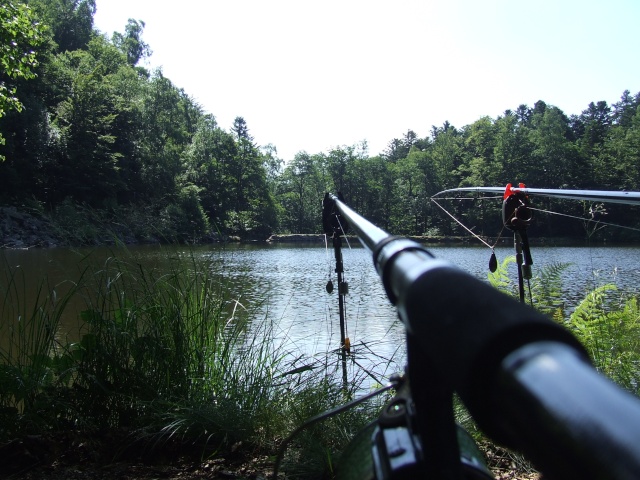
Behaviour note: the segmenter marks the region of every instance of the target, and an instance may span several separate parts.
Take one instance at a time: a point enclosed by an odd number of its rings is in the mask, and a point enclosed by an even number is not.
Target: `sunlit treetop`
[[[5,112],[10,109],[21,110],[22,106],[20,102],[15,96],[16,91],[15,87],[7,86],[6,81],[20,78],[29,79],[36,77],[33,70],[38,64],[34,49],[42,43],[44,27],[37,21],[32,11],[27,5],[10,2],[0,6],[0,117],[4,116]]]

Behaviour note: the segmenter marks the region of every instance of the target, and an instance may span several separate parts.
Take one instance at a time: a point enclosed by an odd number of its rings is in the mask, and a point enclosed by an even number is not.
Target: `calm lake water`
[[[337,287],[333,248],[320,245],[307,246],[242,244],[238,245],[185,247],[181,249],[149,246],[128,247],[129,252],[142,264],[161,268],[177,256],[191,255],[209,262],[214,274],[225,280],[233,296],[245,308],[259,311],[254,321],[267,319],[275,325],[277,340],[287,345],[285,349],[307,357],[324,355],[340,345],[337,288],[329,295],[324,287],[330,278]],[[386,368],[401,368],[404,362],[404,330],[384,292],[369,253],[358,244],[349,246],[345,244],[343,250],[345,279],[349,284],[349,293],[346,299],[347,334],[356,350],[355,362],[361,352],[365,368],[379,375],[388,375]],[[554,263],[571,263],[564,273],[564,296],[569,306],[581,299],[587,288],[613,282],[621,289],[636,292],[640,283],[640,247],[599,247],[532,247],[534,270]],[[63,281],[76,278],[87,255],[99,263],[113,255],[113,250],[106,248],[88,250],[48,249],[22,251],[6,250],[0,253],[7,260],[0,263],[0,268],[19,268],[30,281],[21,286],[25,298],[34,298],[43,277],[48,277],[48,288],[64,289]],[[479,278],[486,279],[490,252],[489,248],[438,246],[429,249],[438,257],[449,261]],[[70,331],[78,329],[77,314],[70,314],[62,326]],[[496,248],[499,261],[515,253],[511,247]],[[516,269],[512,264],[512,278],[516,279]],[[387,359],[394,359],[392,366],[388,367]],[[0,275],[0,281],[4,281],[5,275]]]

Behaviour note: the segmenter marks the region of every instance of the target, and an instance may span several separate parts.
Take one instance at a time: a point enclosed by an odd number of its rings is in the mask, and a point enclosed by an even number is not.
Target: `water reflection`
[[[201,254],[214,261],[210,264],[216,269],[215,273],[233,285],[242,305],[261,304],[259,316],[275,321],[277,337],[291,346],[291,350],[310,356],[321,355],[340,346],[340,334],[337,289],[329,295],[324,287],[330,278],[336,284],[335,263],[332,250],[321,247],[290,247],[276,246],[267,248],[254,246],[213,251]],[[349,293],[345,300],[346,332],[355,350],[357,359],[358,351],[374,350],[376,356],[390,359],[395,358],[399,365],[403,365],[403,330],[397,319],[395,311],[387,300],[368,253],[362,248],[346,249],[342,250],[345,269],[344,280],[349,283]]]
[[[71,281],[76,281],[88,265],[100,267],[115,255],[157,271],[169,268],[176,259],[186,257],[206,262],[213,276],[225,285],[229,296],[238,301],[238,307],[252,310],[254,322],[270,321],[275,328],[276,340],[295,356],[322,356],[339,346],[340,340],[337,289],[330,295],[324,288],[329,278],[336,284],[335,263],[332,249],[323,245],[303,246],[264,245],[260,244],[171,248],[143,246],[129,248],[125,253],[102,248],[86,250],[50,249],[22,251],[4,250],[2,267],[24,275],[20,293],[27,304],[32,301],[43,284],[40,280],[46,276],[45,291],[59,289],[58,297]],[[357,361],[359,352],[368,359],[365,368],[384,370],[386,359],[396,360],[393,369],[400,368],[404,361],[404,330],[386,297],[368,252],[359,246],[344,246],[343,253],[345,279],[349,284],[349,294],[346,299],[347,334],[355,348]],[[563,273],[563,295],[568,305],[575,305],[589,288],[611,282],[616,283],[621,289],[636,292],[640,278],[640,250],[636,247],[537,247],[532,249],[534,270],[558,263],[571,264]],[[432,253],[481,278],[486,279],[490,250],[479,247],[434,247]],[[79,312],[86,307],[86,299],[79,298],[72,304],[63,320],[65,333],[79,331]],[[502,247],[495,249],[499,261],[513,254],[513,248]],[[516,275],[513,264],[512,277]]]

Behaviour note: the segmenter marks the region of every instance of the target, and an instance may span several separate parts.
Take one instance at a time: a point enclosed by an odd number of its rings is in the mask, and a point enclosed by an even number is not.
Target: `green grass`
[[[8,266],[5,258],[1,257],[3,276],[0,280],[0,290],[5,294],[0,304],[0,336],[2,348],[0,348],[0,437],[5,438],[13,434],[38,432],[42,423],[57,423],[56,412],[48,420],[49,415],[46,411],[50,406],[45,395],[60,382],[60,377],[64,377],[64,369],[59,366],[54,352],[57,342],[56,337],[61,317],[67,306],[72,292],[59,296],[57,292],[60,286],[52,286],[45,280],[41,280],[36,287],[33,304],[28,305],[21,300],[31,288],[20,267],[13,269]]]
[[[304,358],[285,349],[286,341],[276,341],[273,322],[260,313],[259,305],[242,305],[236,300],[241,292],[231,292],[225,285],[215,281],[206,262],[188,255],[171,262],[172,267],[164,270],[143,267],[132,254],[123,249],[98,265],[90,256],[80,259],[79,278],[68,285],[62,299],[46,281],[41,282],[34,304],[24,304],[29,281],[20,269],[4,264],[0,287],[6,294],[0,306],[0,336],[10,340],[0,347],[0,440],[6,441],[28,434],[40,434],[72,429],[85,432],[126,431],[129,438],[121,448],[149,451],[182,444],[204,456],[217,456],[241,446],[244,451],[273,455],[282,439],[308,418],[352,399],[361,387],[364,374],[344,384],[330,352],[326,358]],[[309,430],[294,441],[283,466],[291,478],[321,476],[333,463],[336,455],[375,412],[380,402],[341,415]],[[81,299],[85,306],[80,314],[82,327],[67,340],[60,332],[60,319],[69,313],[70,301]]]

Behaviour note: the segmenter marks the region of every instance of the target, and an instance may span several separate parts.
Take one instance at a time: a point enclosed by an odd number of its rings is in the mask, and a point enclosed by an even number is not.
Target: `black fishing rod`
[[[483,468],[473,470],[464,459],[464,446],[453,418],[453,394],[459,395],[480,428],[495,441],[525,454],[547,478],[614,479],[640,479],[640,401],[595,371],[580,343],[565,329],[533,309],[509,297],[451,264],[437,258],[418,243],[390,235],[355,212],[335,195],[327,194],[323,203],[332,216],[348,223],[372,257],[389,299],[395,305],[406,330],[408,361],[407,374],[409,393],[399,393],[382,412],[372,436],[366,436],[372,476],[361,466],[358,478],[434,478],[439,479],[490,478]],[[361,465],[348,457],[345,463]]]
[[[625,204],[628,205],[640,205],[640,192],[630,191],[617,191],[574,189],[542,189],[522,187],[513,187],[513,191],[518,191],[524,194],[566,199]],[[505,191],[505,187],[463,187],[459,188],[449,189],[436,193],[433,197],[449,193],[466,192],[489,193],[503,194]]]

